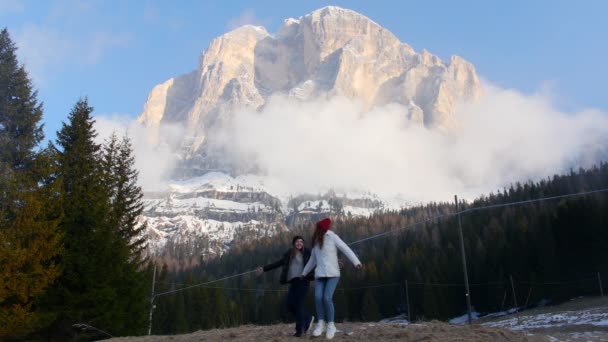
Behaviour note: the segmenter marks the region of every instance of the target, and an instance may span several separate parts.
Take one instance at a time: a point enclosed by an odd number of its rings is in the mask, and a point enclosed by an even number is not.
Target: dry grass
[[[426,323],[405,325],[386,323],[347,323],[337,324],[338,332],[333,340],[340,341],[452,341],[490,341],[494,342],[507,341],[550,341],[547,337],[512,331],[506,329],[485,327],[479,325],[467,326],[456,326],[434,321]],[[297,341],[298,339],[292,336],[293,332],[293,325],[281,324],[269,326],[244,326],[235,328],[200,331],[183,335],[115,338],[108,341],[115,342],[148,342],[171,341],[177,342],[196,341],[214,342],[227,341],[243,342],[248,341],[270,342]],[[306,336],[298,340],[314,340],[318,341],[325,340],[324,336],[317,338]]]
[[[608,341],[608,327],[585,325],[569,325],[519,331],[483,326],[489,320],[481,319],[471,326],[463,325],[452,325],[442,322],[435,321],[406,325],[391,323],[337,323],[338,332],[333,340],[340,341],[364,341],[369,342],[392,341],[486,341],[494,342],[509,341]],[[183,335],[161,336],[125,337],[106,340],[113,342],[152,342],[167,341],[178,342],[203,341],[207,342],[232,341],[238,342],[251,341],[271,342],[298,341],[293,335],[294,329],[294,324],[278,324],[270,326],[255,326],[251,325],[232,328],[201,331]],[[527,316],[532,316],[566,311],[593,310],[603,310],[608,311],[608,297],[597,298],[579,298],[557,306],[551,306],[525,311],[520,314],[523,320]],[[324,337],[315,338],[306,335],[298,340],[325,341]],[[497,320],[505,318],[492,319]]]

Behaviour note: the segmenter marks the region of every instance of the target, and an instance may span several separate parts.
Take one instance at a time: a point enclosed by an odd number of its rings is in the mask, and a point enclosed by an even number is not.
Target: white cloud
[[[20,30],[16,32],[14,40],[18,47],[17,51],[20,61],[24,63],[31,77],[40,85],[46,84],[48,80],[47,76],[51,70],[57,71],[56,68],[65,66],[70,54],[75,48],[75,43],[63,35],[57,30],[51,28],[33,24],[28,24]]]
[[[0,0],[0,15],[4,14],[15,13],[20,13],[25,11],[25,5],[23,1],[13,0]]]
[[[223,132],[223,145],[234,159],[244,161],[255,160],[269,178],[287,187],[282,191],[297,192],[317,192],[330,188],[346,190],[352,189],[367,190],[383,194],[403,194],[413,200],[450,200],[455,193],[466,198],[503,188],[513,182],[535,180],[565,171],[572,166],[588,166],[606,154],[608,147],[608,113],[590,110],[576,113],[563,113],[554,108],[549,96],[541,95],[526,96],[515,91],[501,89],[486,85],[486,95],[480,102],[461,107],[455,115],[459,126],[448,132],[440,132],[427,129],[407,120],[407,109],[399,105],[390,105],[365,113],[358,102],[342,98],[306,102],[278,97],[272,98],[261,113],[241,112],[236,114],[231,126]]]
[[[235,29],[244,25],[267,26],[269,19],[263,19],[257,18],[255,12],[251,9],[245,9],[237,18],[232,18],[228,21],[227,26],[228,29],[231,30]]]
[[[98,0],[53,0],[43,6],[47,11],[42,20],[26,22],[20,27],[16,28],[13,36],[18,49],[19,58],[25,65],[37,87],[45,87],[49,81],[69,68],[77,67],[89,67],[101,63],[107,55],[111,54],[114,50],[127,47],[134,39],[134,34],[109,28],[105,22],[100,23],[97,17],[105,4]]]
[[[463,106],[455,113],[458,126],[447,132],[432,130],[408,121],[406,107],[392,104],[365,113],[360,102],[338,97],[306,102],[278,96],[271,98],[261,112],[242,111],[235,113],[231,126],[219,131],[219,143],[226,153],[225,157],[246,164],[255,162],[266,175],[265,183],[273,193],[317,193],[331,189],[349,191],[368,191],[387,196],[398,195],[412,201],[451,200],[456,193],[462,198],[471,198],[501,189],[514,182],[540,179],[567,171],[569,167],[589,166],[608,155],[608,113],[595,110],[566,113],[557,110],[546,90],[539,94],[528,96],[515,91],[498,88],[485,84],[485,97],[477,103]],[[165,178],[178,159],[168,144],[154,145],[159,132],[150,131],[129,118],[114,116],[97,117],[96,127],[103,139],[115,129],[120,136],[127,128],[133,140],[141,184],[147,190],[161,187]],[[164,141],[178,141],[184,131],[178,126],[161,127]]]
[[[94,14],[96,9],[102,6],[103,2],[96,0],[88,0],[84,1],[80,0],[53,0],[50,5],[48,18],[52,20],[63,21],[74,21],[85,18],[89,15]]]
[[[40,86],[45,86],[53,75],[60,72],[66,67],[76,65],[95,65],[101,62],[104,57],[114,49],[127,47],[134,38],[133,34],[122,32],[94,32],[77,37],[48,25],[27,24],[20,30],[16,31],[14,40],[18,47],[19,60],[24,63],[33,80]]]
[[[125,133],[129,136],[133,145],[135,160],[135,167],[139,172],[138,183],[147,190],[151,190],[161,188],[173,167],[177,161],[173,148],[166,143],[156,144],[157,133],[145,127],[126,115],[118,114],[106,114],[95,116],[95,128],[98,133],[97,142],[102,144],[114,131],[121,140]],[[168,141],[173,137],[180,137],[183,133],[180,125],[164,125],[161,129],[164,137]]]
[[[128,46],[128,44],[134,40],[134,35],[129,33],[121,32],[117,33],[105,32],[98,32],[93,34],[93,35],[85,46],[86,56],[85,63],[92,65],[98,64],[109,51],[115,48],[123,48]]]

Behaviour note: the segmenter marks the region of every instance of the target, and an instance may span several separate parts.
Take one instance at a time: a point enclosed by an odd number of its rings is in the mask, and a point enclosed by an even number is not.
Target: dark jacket
[[[263,271],[266,272],[277,268],[282,266],[280,278],[280,283],[284,284],[288,283],[287,278],[288,273],[291,259],[291,255],[292,249],[290,248],[283,256],[281,259],[276,262],[263,266]],[[311,255],[311,251],[305,248],[302,250],[303,256],[303,265],[306,265]],[[305,277],[305,280],[314,280],[314,270]]]

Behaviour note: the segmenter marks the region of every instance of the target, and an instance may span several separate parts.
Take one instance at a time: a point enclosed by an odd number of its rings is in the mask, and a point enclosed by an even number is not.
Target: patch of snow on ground
[[[403,314],[397,316],[381,320],[380,323],[384,323],[399,324],[408,325],[409,323],[409,321],[407,319],[407,315]]]
[[[608,327],[608,313],[605,308],[595,308],[593,309],[578,311],[566,311],[533,315],[521,315],[519,325],[517,317],[512,317],[497,321],[485,323],[482,325],[493,327],[501,327],[516,330],[543,328],[571,325],[590,325],[604,327]]]
[[[450,324],[454,324],[459,325],[468,323],[468,314],[463,314],[465,315],[459,316],[454,318],[449,321]],[[479,319],[479,313],[474,311],[470,314],[472,315],[472,320],[476,320]]]

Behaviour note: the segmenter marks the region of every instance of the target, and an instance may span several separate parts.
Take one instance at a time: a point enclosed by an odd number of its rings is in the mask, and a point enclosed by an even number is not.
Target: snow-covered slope
[[[228,249],[230,245],[238,234],[246,234],[250,237],[272,235],[285,228],[279,200],[266,192],[260,177],[254,176],[241,176],[234,178],[222,173],[209,173],[203,176],[181,181],[172,182],[163,189],[145,191],[143,220],[147,225],[151,252],[156,255],[170,254],[177,256],[210,256],[219,255]]]
[[[354,192],[329,192],[323,195],[298,194],[286,195],[275,195],[267,188],[263,177],[254,175],[242,175],[235,177],[220,172],[212,172],[199,177],[169,183],[165,187],[144,191],[144,211],[140,222],[147,224],[150,252],[157,257],[170,256],[178,259],[186,257],[211,257],[220,255],[230,248],[235,239],[253,239],[265,236],[272,236],[278,232],[287,230],[289,225],[306,223],[321,217],[342,215],[349,216],[368,216],[377,211],[402,208],[405,203],[396,199],[382,200],[377,196],[370,193]]]

